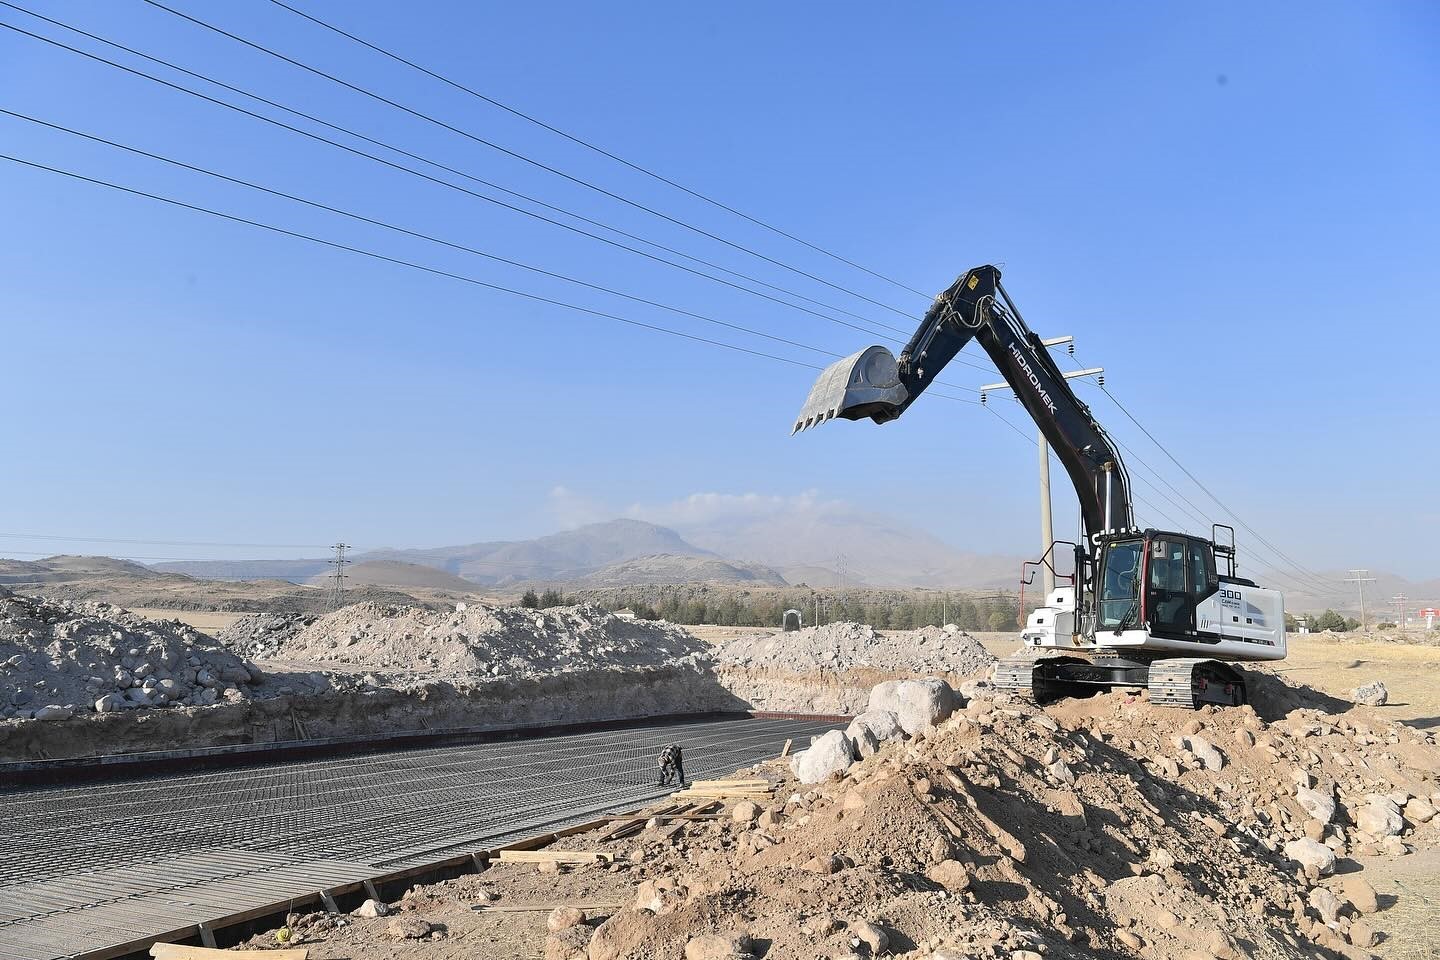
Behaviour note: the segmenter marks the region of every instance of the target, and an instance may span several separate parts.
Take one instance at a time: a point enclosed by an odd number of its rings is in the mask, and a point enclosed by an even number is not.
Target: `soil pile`
[[[928,627],[911,631],[877,631],[871,626],[849,622],[839,622],[788,632],[771,632],[722,641],[715,646],[716,672],[726,687],[761,710],[843,715],[864,711],[872,685],[887,679],[928,675],[943,676],[956,686],[965,679],[986,675],[996,660],[981,643],[963,631]]]
[[[560,960],[693,960],[697,957],[852,960],[880,955],[941,960],[978,957],[1026,960],[1054,957],[1213,960],[1365,957],[1388,938],[1394,900],[1377,894],[1360,865],[1371,853],[1403,858],[1440,847],[1440,753],[1433,735],[1385,721],[1376,713],[1289,686],[1289,703],[1260,714],[1249,708],[1192,713],[1153,707],[1142,697],[1116,693],[1039,708],[1002,699],[978,701],[913,738],[891,741],[813,789],[797,785],[782,761],[746,773],[776,783],[774,802],[732,801],[717,819],[657,820],[633,839],[601,841],[602,831],[566,838],[565,849],[609,851],[617,860],[537,876],[533,867],[500,863],[476,877],[412,889],[397,906],[447,945],[404,946],[382,921],[353,920],[343,929],[321,915],[295,918],[294,935],[319,959],[458,955],[479,958],[536,954]],[[512,910],[531,903],[583,907],[583,917],[569,911],[486,915],[471,908],[497,899]]]
[[[653,667],[697,666],[708,656],[709,647],[682,629],[666,623],[620,618],[592,604],[544,609],[457,604],[453,611],[437,611],[413,605],[394,606],[368,602],[349,606],[300,626],[293,618],[257,617],[239,621],[222,635],[233,650],[262,651],[272,658],[322,664],[343,664],[379,672],[421,673],[444,678],[529,678],[589,670],[636,670]]]
[[[320,619],[317,615],[287,615],[271,613],[263,613],[242,617],[216,635],[219,642],[236,654],[251,660],[272,659],[278,657],[285,643]]]
[[[111,712],[142,707],[204,706],[221,702],[238,702],[250,698],[257,675],[247,663],[209,637],[180,622],[150,620],[104,603],[76,603],[15,595],[0,595],[0,718],[62,720],[82,712]]]

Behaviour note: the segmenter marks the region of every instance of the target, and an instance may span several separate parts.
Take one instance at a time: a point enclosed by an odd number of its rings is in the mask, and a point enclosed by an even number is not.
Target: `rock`
[[[573,907],[558,907],[551,912],[547,918],[546,925],[549,932],[554,933],[584,923],[587,918],[585,912]]]
[[[544,960],[587,960],[587,947],[591,933],[588,927],[581,925],[564,929],[547,936],[544,943]]]
[[[1311,890],[1308,899],[1309,904],[1320,916],[1323,922],[1330,926],[1337,923],[1341,904],[1337,897],[1328,889],[1317,886]]]
[[[45,721],[59,721],[69,719],[74,713],[71,707],[51,704],[35,710],[34,719]]]
[[[391,913],[391,908],[385,903],[372,899],[366,899],[362,904],[351,912],[352,916],[370,919],[382,917]]]
[[[1179,738],[1183,746],[1192,752],[1207,770],[1216,771],[1223,769],[1225,762],[1223,755],[1208,739],[1197,734],[1191,734]]]
[[[430,923],[410,913],[409,915],[398,916],[390,920],[387,926],[388,935],[393,939],[399,940],[410,939],[420,939],[428,936],[433,928]]]
[[[658,879],[643,881],[637,889],[635,905],[636,909],[662,915],[673,911],[678,904],[683,901],[683,891],[672,878],[663,877]]]
[[[1074,784],[1076,780],[1075,775],[1068,765],[1062,760],[1057,759],[1046,768],[1048,773],[1053,779],[1070,785]]]
[[[858,760],[871,756],[879,750],[879,743],[874,734],[868,727],[858,725],[852,721],[851,725],[845,730],[845,735],[850,744],[852,753]]]
[[[845,864],[838,856],[832,855],[814,857],[804,863],[801,868],[809,872],[825,875],[837,873],[844,868]]]
[[[1362,914],[1374,914],[1378,909],[1378,901],[1376,892],[1373,886],[1361,874],[1352,874],[1345,876],[1341,884],[1341,891],[1343,895],[1356,911]]]
[[[738,960],[752,957],[752,943],[750,937],[744,934],[725,935],[715,934],[706,934],[688,939],[684,949],[684,960]]]
[[[752,801],[745,800],[736,804],[731,813],[732,818],[736,823],[747,824],[757,819],[760,811],[758,806]]]
[[[1416,796],[1407,801],[1403,808],[1403,814],[1406,819],[1416,824],[1427,823],[1437,815],[1437,811],[1434,805],[1428,800]]]
[[[1398,835],[1404,827],[1404,821],[1396,804],[1387,798],[1376,794],[1372,794],[1367,797],[1367,805],[1355,815],[1355,821],[1360,830],[1375,837],[1384,837]]]
[[[898,680],[886,681],[872,688],[868,706],[869,711],[889,711],[895,714],[903,731],[912,736],[929,726],[939,724],[953,713],[956,698],[954,692],[945,681],[933,676],[918,680]]]
[[[1362,920],[1356,920],[1351,923],[1347,932],[1348,939],[1352,945],[1362,948],[1368,948],[1374,946],[1378,939],[1378,934],[1368,923]]]
[[[959,892],[968,888],[971,882],[971,878],[963,863],[953,859],[946,859],[930,867],[926,872],[926,877],[952,892]]]
[[[1329,793],[1303,787],[1297,787],[1297,802],[1312,818],[1322,824],[1331,823],[1336,807],[1335,799]]]
[[[123,708],[124,698],[116,694],[108,694],[96,700],[95,705],[95,711],[101,713],[115,712]]]
[[[800,782],[808,784],[819,783],[829,778],[833,773],[842,772],[849,768],[854,758],[850,743],[842,731],[832,730],[813,740],[810,747],[793,758],[791,766],[795,775]]]
[[[1128,930],[1121,929],[1116,932],[1117,939],[1131,949],[1138,951],[1144,945],[1144,941],[1138,936],[1132,932]]]
[[[889,945],[889,936],[881,927],[867,920],[860,920],[850,923],[849,928],[850,934],[869,946],[871,956],[879,956]]]
[[[1312,839],[1306,838],[1287,842],[1283,849],[1286,857],[1299,863],[1305,867],[1312,867],[1322,875],[1333,873],[1336,861],[1335,852],[1328,847]]]
[[[857,813],[864,810],[867,804],[863,796],[857,790],[850,790],[846,792],[841,805],[843,811],[848,814]]]
[[[1353,701],[1358,704],[1369,706],[1382,706],[1388,701],[1388,692],[1383,682],[1377,680],[1353,689],[1350,694]]]
[[[561,871],[561,866],[557,861],[547,860],[537,864],[537,872],[544,874],[559,874]]]

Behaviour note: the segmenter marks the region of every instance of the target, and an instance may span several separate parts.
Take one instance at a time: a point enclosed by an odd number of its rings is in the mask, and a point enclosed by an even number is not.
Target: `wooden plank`
[[[793,738],[787,738],[779,756],[782,758],[788,757],[793,742]]]
[[[150,955],[157,960],[234,960],[236,955],[233,951],[185,945],[162,943],[155,943],[149,948]],[[265,950],[266,960],[308,960],[308,948]]]
[[[597,851],[523,850],[501,850],[498,858],[502,862],[540,863],[545,862],[568,863],[611,863],[615,859],[612,854]]]
[[[478,912],[488,913],[521,912],[548,912],[558,908],[567,907],[573,907],[591,914],[622,909],[626,905],[621,903],[592,904],[580,903],[557,903],[539,904],[510,904],[506,905],[492,904],[477,904],[472,909]]]

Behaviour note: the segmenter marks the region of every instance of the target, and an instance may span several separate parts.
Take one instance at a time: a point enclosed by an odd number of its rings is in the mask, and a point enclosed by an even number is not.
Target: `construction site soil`
[[[1382,713],[1263,675],[1256,677],[1258,708],[1188,711],[1151,707],[1144,694],[1118,692],[1041,707],[1004,698],[978,699],[911,738],[894,739],[812,787],[799,784],[785,760],[743,770],[719,814],[651,820],[637,836],[607,840],[608,828],[564,839],[563,849],[608,855],[584,865],[493,863],[481,873],[410,889],[381,916],[297,915],[244,947],[305,946],[314,960],[545,956],[554,960],[650,960],[863,958],[880,955],[938,960],[1061,957],[1184,960],[1434,956],[1434,866],[1440,838],[1440,755],[1433,734],[1391,721]]]

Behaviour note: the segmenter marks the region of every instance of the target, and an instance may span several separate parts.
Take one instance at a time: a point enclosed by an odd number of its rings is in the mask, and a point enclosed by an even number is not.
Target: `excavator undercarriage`
[[[1085,697],[1111,689],[1148,690],[1150,702],[1156,705],[1189,708],[1212,704],[1219,706],[1238,706],[1247,702],[1248,696],[1244,678],[1238,670],[1220,661],[1199,658],[1143,657],[1098,654],[1089,658],[1066,656],[1040,657],[1017,656],[999,660],[995,670],[994,683],[996,688],[1043,704],[1067,697]]]

